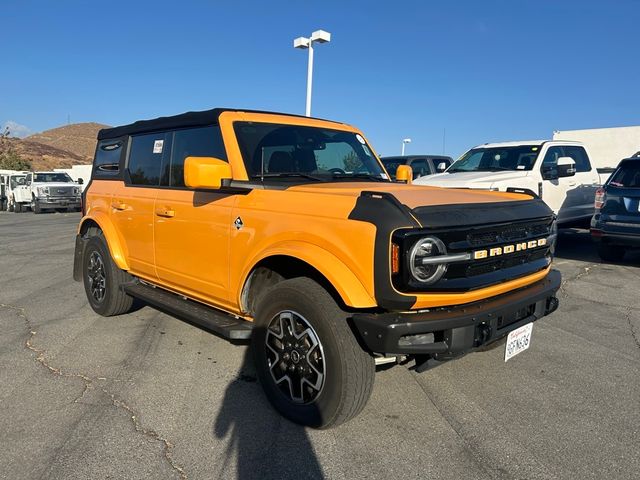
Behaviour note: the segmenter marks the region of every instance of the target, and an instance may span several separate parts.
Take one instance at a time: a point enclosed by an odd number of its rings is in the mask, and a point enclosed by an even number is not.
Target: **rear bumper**
[[[595,215],[591,223],[591,236],[594,242],[621,246],[640,247],[640,219],[633,217],[628,217],[612,220],[602,218],[602,215]]]
[[[521,289],[483,301],[452,308],[415,313],[407,312],[385,313],[381,314],[369,313],[357,314],[353,316],[353,322],[362,340],[370,350],[376,353],[418,355],[428,354],[438,359],[446,359],[460,355],[504,337],[511,331],[523,325],[539,319],[555,311],[559,305],[556,295],[561,283],[561,273],[552,269],[544,279]]]

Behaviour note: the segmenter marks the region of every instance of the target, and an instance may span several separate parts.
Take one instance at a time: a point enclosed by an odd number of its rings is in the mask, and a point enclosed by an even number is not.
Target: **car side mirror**
[[[398,165],[396,172],[396,181],[405,183],[410,184],[412,183],[413,175],[413,171],[411,167],[407,165]]]
[[[557,161],[557,165],[558,177],[567,177],[574,176],[576,173],[575,161],[570,157],[560,157]]]
[[[231,167],[228,162],[214,157],[186,157],[184,164],[184,175],[185,185],[190,188],[211,189],[220,189],[222,185],[223,180],[229,180],[233,177]]]
[[[447,166],[448,165],[444,162],[442,162],[438,164],[436,169],[438,173],[444,172],[446,170]]]
[[[83,178],[78,178],[77,182],[79,185],[83,185],[84,182]]]

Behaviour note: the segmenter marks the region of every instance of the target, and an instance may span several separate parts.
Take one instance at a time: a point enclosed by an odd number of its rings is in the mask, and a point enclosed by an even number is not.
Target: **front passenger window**
[[[557,159],[564,155],[562,153],[562,148],[558,146],[550,147],[547,152],[543,160],[543,165],[542,163],[543,168],[547,167],[551,167],[557,165]]]
[[[214,157],[222,160],[226,160],[226,154],[219,126],[209,126],[207,127],[178,130],[174,132],[172,147],[171,164],[170,171],[167,165],[163,174],[163,185],[167,184],[174,187],[184,187],[184,163],[186,158],[190,156],[203,157]]]

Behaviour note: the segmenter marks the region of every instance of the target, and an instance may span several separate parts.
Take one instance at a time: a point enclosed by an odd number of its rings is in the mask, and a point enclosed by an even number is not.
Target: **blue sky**
[[[556,130],[640,124],[639,49],[640,0],[579,1],[545,0],[493,1],[276,1],[136,1],[120,2],[4,0],[0,6],[0,125],[12,121],[35,132],[73,122],[94,121],[114,125],[159,116],[220,106],[304,113],[307,59],[306,52],[292,48],[292,39],[322,28],[332,33],[332,42],[316,48],[312,115],[351,123],[362,129],[380,154],[399,154],[402,137],[414,139],[406,153],[442,153],[446,129],[445,152],[455,157],[477,143],[548,137]]]

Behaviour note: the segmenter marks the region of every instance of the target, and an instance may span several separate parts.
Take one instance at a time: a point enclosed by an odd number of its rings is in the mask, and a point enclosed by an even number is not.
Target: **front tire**
[[[37,200],[38,199],[33,198],[31,202],[31,210],[32,210],[34,214],[38,214],[42,213],[42,210]]]
[[[86,294],[90,305],[95,312],[106,317],[126,313],[131,309],[134,299],[122,291],[121,286],[130,280],[130,275],[117,267],[111,257],[104,238],[101,233],[90,238],[85,248],[83,259],[83,280]]]
[[[362,349],[347,322],[347,316],[323,287],[309,278],[295,278],[282,281],[264,293],[258,302],[255,319],[256,327],[252,336],[252,348],[258,376],[268,398],[276,410],[285,417],[296,423],[317,428],[329,428],[337,426],[356,416],[365,406],[373,389],[375,368],[372,356]]]
[[[600,257],[603,261],[617,262],[622,260],[626,251],[625,247],[608,245],[603,243],[598,243],[597,250]]]

